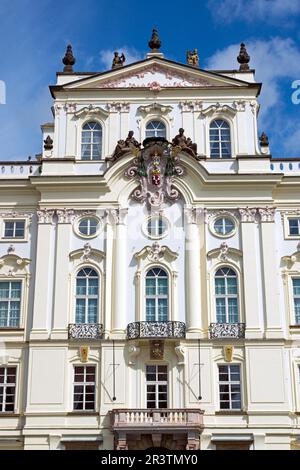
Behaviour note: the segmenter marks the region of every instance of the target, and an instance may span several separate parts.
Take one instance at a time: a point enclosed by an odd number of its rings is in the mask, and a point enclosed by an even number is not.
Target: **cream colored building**
[[[68,449],[72,448],[141,449],[158,446],[170,449],[295,449],[300,441],[300,238],[300,161],[272,159],[266,135],[258,139],[257,123],[259,86],[242,50],[239,70],[207,71],[198,68],[197,61],[183,64],[167,60],[153,42],[145,60],[125,66],[121,57],[112,70],[102,73],[74,73],[71,50],[65,59],[65,71],[57,74],[57,84],[50,87],[53,98],[53,122],[42,125],[43,151],[36,161],[0,162],[0,449]]]

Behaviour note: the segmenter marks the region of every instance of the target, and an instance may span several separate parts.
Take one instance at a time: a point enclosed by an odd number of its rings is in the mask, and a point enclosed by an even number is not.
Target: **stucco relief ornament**
[[[222,242],[220,246],[220,256],[219,256],[221,260],[226,261],[228,259],[228,255],[229,247],[226,242]]]
[[[163,205],[167,200],[172,201],[177,201],[180,197],[180,193],[174,188],[173,184],[176,177],[180,177],[185,173],[179,162],[179,158],[178,154],[180,149],[171,147],[165,139],[153,138],[149,138],[144,141],[144,148],[138,154],[129,168],[125,171],[125,176],[130,179],[135,179],[140,183],[139,187],[133,192],[131,197],[142,203],[145,202],[153,209],[161,209]]]
[[[91,252],[92,250],[91,246],[89,242],[87,242],[84,246],[82,258],[83,261],[89,261],[90,259]]]

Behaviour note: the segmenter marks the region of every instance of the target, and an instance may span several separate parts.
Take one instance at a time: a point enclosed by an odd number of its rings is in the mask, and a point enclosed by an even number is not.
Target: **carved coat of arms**
[[[159,209],[167,200],[174,201],[180,198],[180,194],[173,185],[175,178],[180,177],[184,174],[184,170],[180,164],[179,153],[181,149],[170,145],[167,140],[160,138],[148,138],[143,142],[144,148],[140,150],[130,166],[125,172],[125,176],[129,178],[138,180],[140,184],[138,188],[133,192],[132,197],[139,202],[147,202],[150,207],[154,209]]]

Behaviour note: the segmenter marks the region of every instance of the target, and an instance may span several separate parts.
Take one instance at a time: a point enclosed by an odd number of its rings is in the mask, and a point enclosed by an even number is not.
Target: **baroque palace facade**
[[[160,41],[154,29],[146,59],[126,66],[124,56],[115,53],[112,69],[102,73],[82,73],[72,70],[75,62],[70,45],[63,60],[65,70],[57,75],[57,84],[50,87],[53,100],[53,122],[42,125],[43,151],[35,160],[0,163],[0,449],[147,449],[154,446],[169,449],[291,449],[299,447],[300,439],[300,161],[272,159],[266,134],[257,136],[258,96],[262,86],[255,81],[245,46],[241,46],[236,70],[208,71],[200,70],[197,50],[187,53],[187,65],[167,60],[160,51]]]

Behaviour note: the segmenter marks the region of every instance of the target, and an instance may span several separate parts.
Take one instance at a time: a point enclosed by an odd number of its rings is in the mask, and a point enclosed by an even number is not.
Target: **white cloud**
[[[246,42],[247,50],[251,57],[250,66],[256,69],[256,80],[263,83],[262,91],[259,100],[261,104],[260,117],[260,127],[267,132],[272,131],[274,135],[284,137],[284,143],[283,147],[288,151],[295,150],[295,138],[300,138],[300,123],[298,123],[290,116],[291,106],[291,100],[287,105],[286,96],[291,95],[293,91],[291,87],[293,81],[300,78],[300,50],[291,38],[282,39],[284,38],[275,37],[267,41],[257,40],[251,40]],[[239,50],[239,44],[234,44],[222,50],[217,51],[213,56],[208,59],[207,64],[209,69],[230,69],[238,65],[236,60]],[[300,142],[299,144],[298,153],[300,153]]]
[[[111,69],[113,59],[114,55],[114,52],[117,51],[121,54],[123,53],[125,56],[126,60],[124,65],[128,65],[128,64],[142,60],[144,57],[145,59],[144,54],[131,47],[125,46],[121,46],[123,47],[118,47],[114,49],[107,49],[100,51],[99,56],[100,54],[100,60],[102,65],[104,66],[105,70],[107,70]]]
[[[284,20],[288,23],[292,22],[294,15],[300,14],[300,4],[299,0],[249,0],[246,2],[243,0],[208,0],[207,4],[215,19],[222,21],[231,22],[238,20],[245,20],[251,22],[258,21],[278,23],[280,21]]]

